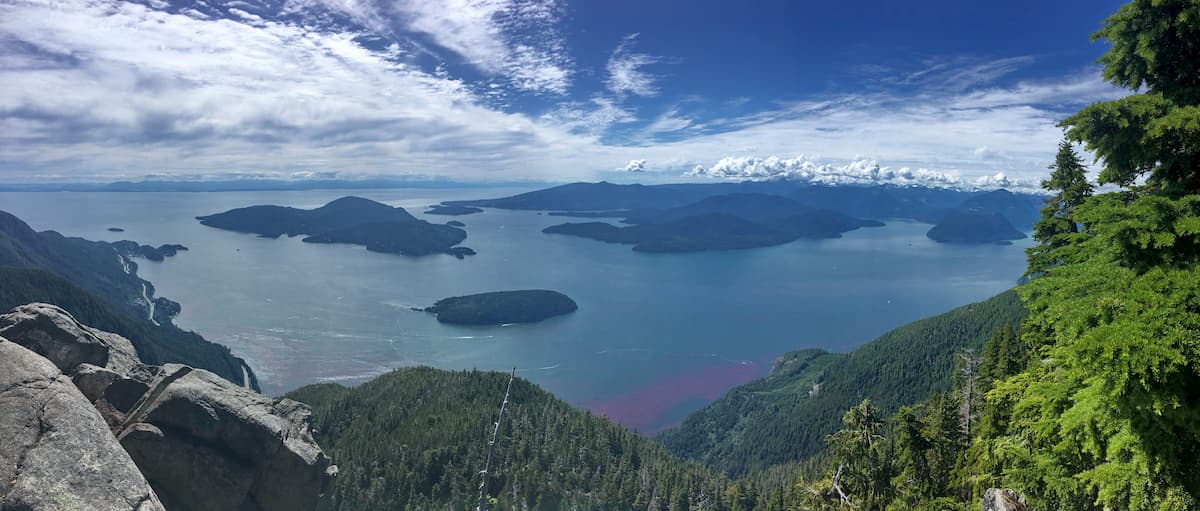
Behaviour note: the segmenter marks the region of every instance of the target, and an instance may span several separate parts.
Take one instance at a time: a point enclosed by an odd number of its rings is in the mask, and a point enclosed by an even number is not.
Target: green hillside
[[[398,370],[357,387],[347,388],[334,384],[309,385],[287,395],[313,406],[316,439],[341,468],[332,510],[474,509],[480,471],[483,466],[486,446],[508,379],[507,374],[473,371],[453,372],[421,367]],[[587,412],[575,409],[525,380],[516,379],[496,450],[490,493],[499,500],[494,509],[600,509],[623,510],[663,509],[686,502],[694,508],[706,501],[712,510],[729,483],[698,465],[678,459],[652,441]]]
[[[964,348],[979,350],[990,335],[1002,326],[1020,323],[1026,312],[1015,292],[1008,291],[990,299],[899,327],[843,356],[808,350],[785,355],[782,360],[793,367],[785,371],[774,370],[768,377],[737,388],[705,408],[688,416],[679,426],[660,435],[659,440],[674,452],[734,476],[809,457],[825,447],[825,436],[838,429],[843,411],[867,398],[888,414],[902,406],[917,403],[932,393],[948,389],[956,352]]]

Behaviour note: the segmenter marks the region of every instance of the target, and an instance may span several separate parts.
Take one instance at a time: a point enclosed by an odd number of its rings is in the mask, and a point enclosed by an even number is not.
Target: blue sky
[[[1044,174],[1060,134],[1054,122],[1082,105],[1123,95],[1102,81],[1093,62],[1105,49],[1088,37],[1121,2],[1103,0],[974,2],[792,1],[320,0],[0,0],[0,182],[77,181],[154,178],[437,176],[462,181],[595,180],[651,182],[781,178],[825,182],[879,182],[971,187],[1030,187]]]

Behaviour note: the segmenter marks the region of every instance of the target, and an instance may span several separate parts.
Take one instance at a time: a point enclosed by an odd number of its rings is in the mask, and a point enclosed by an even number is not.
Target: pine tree
[[[1085,166],[1069,140],[1064,139],[1060,143],[1055,162],[1048,167],[1052,172],[1050,178],[1042,181],[1042,188],[1053,193],[1041,211],[1041,217],[1034,227],[1034,238],[1040,244],[1028,249],[1028,263],[1027,276],[1044,272],[1060,262],[1058,249],[1070,243],[1072,235],[1079,232],[1079,224],[1075,211],[1085,200],[1093,194],[1094,188],[1087,180]]]

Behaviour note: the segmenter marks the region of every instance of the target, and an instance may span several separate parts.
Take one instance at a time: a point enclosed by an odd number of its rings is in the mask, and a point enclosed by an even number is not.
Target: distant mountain
[[[985,301],[968,305],[894,329],[846,354],[831,354],[816,350],[805,350],[783,355],[767,377],[736,388],[703,409],[686,417],[677,428],[662,433],[658,438],[671,451],[732,475],[740,475],[812,456],[825,448],[825,436],[839,429],[843,412],[866,398],[885,413],[892,413],[900,406],[924,401],[932,392],[950,389],[950,377],[957,351],[968,347],[978,352],[991,334],[1005,325],[1019,324],[1027,313],[1016,292],[1009,291]]]
[[[810,185],[783,181],[758,182],[645,185],[623,185],[608,183],[573,183],[503,198],[465,201],[448,201],[444,204],[524,210],[549,210],[560,216],[619,216],[634,220],[654,212],[683,207],[715,196],[747,194],[780,196],[812,209],[834,211],[851,217],[882,220],[893,218],[911,219],[927,223],[937,223],[949,213],[1001,214],[1019,230],[1029,231],[1038,217],[1043,197],[1001,190],[987,192],[921,187],[904,187],[888,185],[868,186],[849,185],[843,186]]]
[[[1028,237],[1023,233],[1017,230],[1000,213],[978,214],[954,211],[944,215],[942,219],[927,232],[927,236],[935,241],[945,243],[970,244],[1006,243],[1012,240],[1022,239]]]
[[[812,209],[784,197],[764,194],[736,193],[709,197],[688,205],[662,210],[640,210],[631,212],[624,222],[637,225],[620,227],[601,222],[569,223],[544,228],[545,233],[574,235],[612,243],[634,244],[634,250],[644,252],[682,252],[741,249],[779,245],[803,238],[819,239],[840,237],[841,233],[862,227],[883,225],[878,222],[853,218],[832,211]]]
[[[1001,189],[976,195],[963,201],[956,209],[964,212],[982,215],[986,215],[995,213],[1002,215],[1011,225],[1028,232],[1040,217],[1040,209],[1044,206],[1045,198],[1038,196],[1013,193],[1007,190]]]
[[[217,214],[197,217],[203,225],[240,232],[253,233],[266,237],[310,235],[302,240],[311,243],[345,243],[361,245],[372,251],[417,256],[444,252],[459,257],[475,253],[464,247],[454,247],[466,239],[466,232],[453,226],[431,223],[415,218],[404,209],[357,197],[344,197],[312,210],[270,205],[243,207]]]
[[[811,207],[828,209],[863,218],[881,219],[898,218],[909,219],[931,223],[935,222],[943,211],[955,208],[979,193],[948,189],[919,187],[875,186],[808,186],[796,188],[785,196]]]
[[[64,236],[54,231],[36,232],[14,215],[0,211],[0,303],[0,313],[16,305],[34,302],[44,302],[59,305],[84,321],[130,338],[141,357],[149,363],[158,364],[174,362],[207,369],[241,385],[247,375],[252,386],[258,387],[253,373],[242,359],[232,355],[226,347],[207,341],[197,334],[181,330],[169,322],[178,310],[178,304],[154,295],[153,285],[137,276],[137,264],[121,256],[112,244]]]
[[[304,387],[286,396],[312,406],[314,437],[340,468],[328,510],[474,509],[491,431],[509,378],[507,374],[473,371],[447,371],[420,367],[396,370],[352,389],[329,383]],[[497,500],[494,509],[560,510],[565,509],[600,510],[731,509],[732,483],[697,464],[679,459],[655,442],[590,413],[572,407],[522,378],[514,381],[495,451],[487,493]]]
[[[685,188],[668,185],[614,184],[606,182],[593,183],[573,183],[497,199],[458,201],[447,201],[442,204],[520,210],[546,210],[575,211],[662,208],[683,205],[713,194],[722,193],[718,190],[697,187]]]
[[[439,322],[457,324],[480,325],[496,325],[539,322],[548,318],[573,312],[578,308],[576,302],[564,294],[549,290],[517,290],[490,292],[442,299],[422,311],[434,314]]]

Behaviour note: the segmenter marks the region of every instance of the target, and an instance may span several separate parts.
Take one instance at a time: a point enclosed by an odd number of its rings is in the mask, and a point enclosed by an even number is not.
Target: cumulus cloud
[[[659,57],[637,52],[633,49],[639,34],[635,33],[625,37],[611,55],[606,66],[608,76],[606,83],[609,90],[617,95],[632,94],[639,96],[655,96],[659,92],[655,77],[641,68],[660,62]]]
[[[640,159],[638,160],[630,160],[622,170],[629,172],[644,172],[646,169],[646,159]]]
[[[698,165],[684,174],[693,177],[705,177],[732,180],[784,180],[825,185],[854,184],[885,184],[903,186],[923,186],[945,188],[978,189],[1009,188],[1026,190],[1036,188],[1036,184],[1010,179],[1002,172],[972,180],[964,180],[958,172],[905,167],[895,168],[879,165],[875,160],[860,158],[841,165],[816,162],[802,155],[795,158],[781,158],[774,156],[765,158],[753,157],[724,157],[708,168]]]

